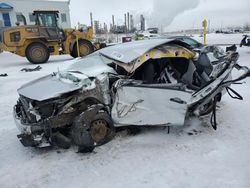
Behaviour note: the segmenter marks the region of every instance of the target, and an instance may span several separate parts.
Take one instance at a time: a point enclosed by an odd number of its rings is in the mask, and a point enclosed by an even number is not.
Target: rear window
[[[180,39],[191,46],[196,47],[198,46],[198,42],[192,39],[186,38],[182,38],[184,39]]]

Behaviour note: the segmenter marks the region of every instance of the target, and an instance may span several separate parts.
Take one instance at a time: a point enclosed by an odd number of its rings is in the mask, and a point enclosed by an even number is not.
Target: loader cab
[[[40,35],[44,36],[49,40],[56,41],[65,39],[64,38],[64,33],[62,29],[58,26],[58,21],[59,15],[58,17],[59,11],[45,11],[37,10],[39,11],[34,11],[33,14],[35,17],[35,25],[39,26]]]
[[[58,27],[58,21],[57,23],[58,17],[58,13],[60,12],[56,11],[34,11],[33,14],[35,17],[36,25],[50,27]]]

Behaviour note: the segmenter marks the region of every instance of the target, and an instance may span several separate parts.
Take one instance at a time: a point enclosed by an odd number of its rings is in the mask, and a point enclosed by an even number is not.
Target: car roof
[[[172,42],[174,40],[168,39],[154,39],[150,40],[147,40],[137,41],[119,44],[109,47],[102,49],[98,52],[102,55],[119,62],[126,63],[130,63],[136,59],[152,49],[162,45],[165,44]]]

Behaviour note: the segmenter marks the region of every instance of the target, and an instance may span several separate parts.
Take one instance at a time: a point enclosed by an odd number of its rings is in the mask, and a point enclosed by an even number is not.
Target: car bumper
[[[27,124],[22,123],[20,116],[19,118],[16,112],[16,108],[14,106],[13,114],[14,120],[17,127],[21,133],[22,134],[17,135],[18,138],[21,143],[26,147],[46,147],[51,146],[50,142],[49,141],[44,135],[44,133],[40,133],[40,134],[32,132],[33,129],[38,129],[39,126],[35,126]]]

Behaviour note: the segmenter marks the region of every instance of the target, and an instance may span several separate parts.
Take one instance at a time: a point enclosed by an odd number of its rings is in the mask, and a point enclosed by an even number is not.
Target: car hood
[[[75,91],[81,88],[82,86],[81,84],[71,83],[64,80],[62,80],[56,75],[58,74],[53,74],[46,76],[33,81],[29,83],[24,85],[20,88],[18,90],[19,95],[21,95],[31,99],[39,101],[43,101],[49,99],[58,97],[64,93]]]
[[[103,59],[97,53],[88,57],[79,59],[71,66],[67,70],[54,73],[35,80],[24,85],[20,88],[18,90],[19,95],[38,101],[42,101],[50,99],[59,97],[63,94],[75,91],[80,89],[87,90],[95,88],[95,83],[94,78],[98,76],[98,75],[110,73],[117,74],[112,68],[105,64]]]

